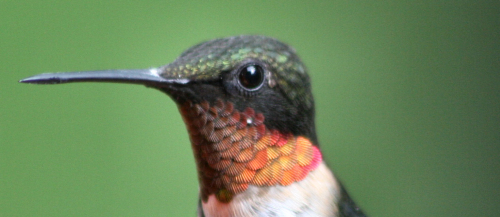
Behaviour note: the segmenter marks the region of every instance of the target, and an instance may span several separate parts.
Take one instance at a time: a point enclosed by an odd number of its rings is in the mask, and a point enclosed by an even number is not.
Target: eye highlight
[[[243,87],[248,90],[255,90],[259,89],[262,85],[264,80],[264,71],[262,67],[258,65],[254,64],[250,64],[241,68],[239,72],[238,77],[239,84]]]

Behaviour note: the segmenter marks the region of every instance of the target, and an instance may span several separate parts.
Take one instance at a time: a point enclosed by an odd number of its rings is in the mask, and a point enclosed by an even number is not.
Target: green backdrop
[[[44,72],[129,68],[144,68],[162,65],[174,60],[183,50],[201,41],[218,37],[242,34],[260,34],[278,38],[294,46],[308,67],[312,78],[317,110],[318,135],[326,160],[345,184],[356,201],[372,216],[500,216],[500,2],[472,1],[419,1],[415,3],[396,1],[377,2],[301,1],[217,2],[107,1],[14,1],[0,0],[0,216],[194,216],[198,191],[195,167],[185,128],[175,105],[165,94],[139,85],[107,84],[73,84],[49,86],[18,84],[18,79]]]

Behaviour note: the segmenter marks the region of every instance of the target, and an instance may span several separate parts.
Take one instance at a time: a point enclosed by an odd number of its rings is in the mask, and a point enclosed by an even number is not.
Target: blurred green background
[[[183,50],[201,41],[218,37],[242,34],[260,34],[275,37],[294,46],[308,67],[312,78],[317,110],[318,135],[326,159],[360,206],[373,217],[384,216],[500,216],[500,1],[421,1],[349,2],[329,1],[322,2],[290,1],[218,2],[108,1],[2,1],[0,7],[0,216],[194,216],[198,191],[195,167],[185,128],[175,105],[167,96],[155,90],[136,85],[92,83],[46,86],[19,84],[18,79],[44,72],[129,68],[144,68],[162,65],[174,60]]]

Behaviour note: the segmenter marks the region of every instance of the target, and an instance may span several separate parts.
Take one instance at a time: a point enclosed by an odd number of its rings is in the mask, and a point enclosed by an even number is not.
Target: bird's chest
[[[288,186],[278,186],[265,187],[249,186],[247,190],[236,195],[231,202],[227,203],[220,202],[214,195],[211,195],[206,202],[202,202],[201,207],[204,215],[208,217],[252,216],[337,216],[337,211],[338,185],[328,168],[322,163],[319,167],[303,180],[292,184]]]

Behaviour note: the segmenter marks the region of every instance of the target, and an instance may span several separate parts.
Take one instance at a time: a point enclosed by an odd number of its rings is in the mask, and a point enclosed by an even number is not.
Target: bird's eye
[[[241,86],[248,90],[255,90],[262,86],[264,79],[264,71],[262,67],[258,65],[252,64],[241,68],[238,76],[239,82]]]

